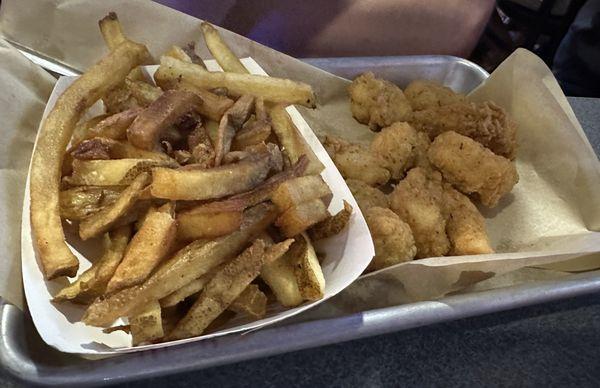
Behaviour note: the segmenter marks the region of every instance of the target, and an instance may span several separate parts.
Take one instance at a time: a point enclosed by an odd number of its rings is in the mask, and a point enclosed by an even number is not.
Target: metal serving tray
[[[25,383],[45,385],[73,386],[122,382],[199,369],[382,334],[456,319],[509,309],[600,291],[600,270],[569,276],[559,281],[535,282],[512,287],[447,297],[440,300],[415,303],[367,311],[334,318],[303,322],[296,320],[243,335],[231,335],[169,348],[130,354],[99,360],[88,360],[58,352],[44,343],[36,332],[29,315],[0,300],[0,365],[11,375]],[[306,61],[338,75],[350,78],[361,72],[369,70],[403,85],[416,78],[434,79],[451,86],[457,91],[468,92],[489,75],[478,66],[464,59],[444,56],[415,56],[409,57],[343,58],[329,59],[307,59]]]

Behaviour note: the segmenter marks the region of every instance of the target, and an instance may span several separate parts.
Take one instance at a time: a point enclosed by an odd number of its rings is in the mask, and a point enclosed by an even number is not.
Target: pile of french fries
[[[92,266],[54,296],[54,302],[87,304],[83,322],[95,326],[131,332],[133,345],[195,337],[216,329],[238,313],[257,320],[265,315],[268,303],[276,301],[287,308],[324,297],[325,279],[310,238],[322,239],[339,233],[347,224],[353,209],[348,204],[334,216],[327,211],[332,192],[319,174],[324,169],[284,109],[292,103],[314,108],[315,96],[309,84],[249,74],[212,25],[201,24],[207,47],[225,72],[208,72],[191,47],[173,47],[162,56],[152,83],[140,66],[153,62],[145,46],[127,39],[114,12],[98,23],[109,53],[65,90],[43,124],[34,152],[30,179],[31,219],[38,259],[46,280],[76,275],[80,264],[66,243],[62,222],[78,227],[80,240],[100,239],[104,254]],[[82,119],[89,108],[102,99],[106,113],[87,120]],[[128,318],[125,325],[113,326],[118,318]]]

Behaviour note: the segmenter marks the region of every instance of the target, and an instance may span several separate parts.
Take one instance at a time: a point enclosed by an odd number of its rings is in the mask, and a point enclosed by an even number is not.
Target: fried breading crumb
[[[387,208],[372,207],[364,214],[371,233],[375,247],[375,255],[368,267],[369,271],[377,270],[383,268],[396,264],[412,260],[415,257],[417,250],[413,236],[409,225],[400,219],[397,214]]]

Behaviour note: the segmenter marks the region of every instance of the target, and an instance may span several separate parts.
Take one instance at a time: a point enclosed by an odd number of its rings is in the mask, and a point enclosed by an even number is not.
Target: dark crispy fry
[[[293,237],[303,232],[313,225],[324,220],[330,215],[326,207],[321,199],[317,198],[300,204],[290,208],[280,215],[276,221],[276,225],[278,226],[285,237]]]
[[[344,208],[334,215],[329,217],[323,221],[320,222],[309,229],[309,235],[314,240],[318,240],[330,237],[338,234],[345,228],[349,221],[352,213],[352,206],[348,202],[344,201]]]
[[[89,186],[83,186],[60,191],[60,201],[61,217],[67,219],[74,221],[79,221],[95,213],[104,207],[113,203],[118,197],[121,191],[118,187],[113,187],[109,188]]]
[[[236,133],[249,118],[254,108],[254,97],[249,95],[244,95],[237,100],[231,108],[227,110],[220,121],[217,139],[215,146],[215,166],[220,166],[223,156],[228,153],[231,147],[231,143]]]

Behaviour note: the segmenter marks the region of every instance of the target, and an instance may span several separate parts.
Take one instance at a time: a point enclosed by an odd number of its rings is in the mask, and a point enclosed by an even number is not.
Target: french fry
[[[203,89],[209,89],[224,87],[233,95],[238,96],[247,94],[262,98],[267,102],[290,104],[298,104],[312,108],[316,107],[314,93],[310,85],[285,79],[257,75],[222,72],[208,72],[199,65],[187,63],[170,57],[162,57],[160,66],[154,76],[156,82],[159,86],[168,88],[181,81],[189,83]]]
[[[60,213],[62,218],[74,221],[80,221],[94,213],[96,213],[104,207],[113,203],[119,197],[121,190],[117,187],[105,188],[101,187],[85,186],[64,190],[60,192]]]
[[[65,181],[72,185],[103,186],[120,186],[130,184],[140,173],[149,171],[153,168],[161,166],[175,167],[177,165],[174,161],[143,159],[125,159],[103,160],[73,160],[73,176],[65,177]]]
[[[231,149],[234,150],[242,150],[247,147],[266,142],[272,132],[270,123],[256,119],[248,125],[244,125],[242,129],[237,132],[232,142]]]
[[[198,107],[198,112],[202,115],[218,123],[226,111],[234,104],[233,100],[225,96],[218,95],[189,83],[185,82],[179,82],[174,89],[192,92],[202,99],[203,103],[202,105]]]
[[[133,347],[143,343],[148,343],[163,337],[164,333],[162,324],[161,307],[157,301],[153,301],[146,306],[143,311],[136,315],[129,318],[129,326],[132,338]]]
[[[179,251],[174,256],[159,267],[155,273],[142,284],[125,289],[103,299],[97,299],[86,311],[82,319],[87,325],[106,327],[120,317],[134,315],[148,303],[154,300],[160,300],[239,253],[247,243],[268,227],[274,219],[276,214],[274,206],[266,204],[262,204],[246,211],[240,230],[226,236],[208,242],[201,240],[196,240]]]
[[[255,319],[263,318],[266,312],[267,298],[265,294],[260,290],[258,286],[254,284],[250,284],[244,290],[232,303],[229,307],[229,310],[238,313],[244,313]]]
[[[310,228],[309,233],[311,239],[316,240],[324,239],[338,234],[346,227],[351,217],[353,209],[349,203],[344,200],[344,208],[334,215],[329,217]]]
[[[235,102],[231,108],[226,111],[220,121],[217,136],[217,141],[215,144],[215,166],[219,166],[225,154],[227,154],[231,147],[231,143],[236,133],[248,119],[254,109],[254,97],[249,95],[243,95]]]
[[[129,226],[122,226],[109,233],[105,234],[103,242],[105,251],[102,257],[97,261],[93,263],[91,267],[80,275],[77,280],[64,288],[53,298],[53,302],[60,302],[69,301],[77,303],[91,303],[95,298],[100,296],[105,293],[106,287],[114,272],[122,259],[129,241],[131,233]]]
[[[292,207],[307,201],[332,195],[331,190],[320,175],[308,175],[291,179],[281,183],[273,193],[270,200],[277,206],[281,213]]]
[[[303,233],[296,237],[296,243],[290,248],[294,251],[295,263],[295,275],[298,286],[303,299],[311,301],[317,300],[323,298],[325,286],[325,279],[317,256],[308,236]]]
[[[200,335],[208,326],[216,318],[230,305],[259,274],[262,266],[267,262],[275,260],[285,253],[291,244],[290,240],[272,246],[265,250],[265,243],[261,240],[256,240],[252,245],[236,258],[224,266],[222,270],[218,271],[204,288],[198,299],[185,316],[168,336],[171,340],[191,337]]]
[[[177,229],[177,223],[174,217],[174,203],[171,202],[164,205],[154,212],[147,216],[138,232],[134,235],[125,255],[107,286],[107,292],[111,293],[143,282],[165,257],[169,252],[175,240]]]
[[[82,122],[78,123],[75,128],[71,140],[71,146],[75,146],[85,139],[89,137],[89,131],[98,124],[110,116],[105,114],[101,114],[90,119]]]
[[[222,197],[239,193],[252,189],[264,181],[271,168],[270,155],[261,155],[255,158],[247,158],[237,163],[221,166],[206,170],[174,170],[166,168],[154,168],[153,173],[153,180],[151,188],[151,192],[154,197],[175,200],[202,200]]]
[[[306,171],[306,175],[315,175],[320,174],[324,167],[300,133],[290,118],[283,105],[277,105],[270,110],[270,115],[272,123],[272,128],[291,163],[295,163],[302,155],[306,155],[309,161]]]
[[[243,65],[222,39],[217,30],[210,24],[206,22],[202,22],[201,27],[206,44],[209,50],[218,63],[225,72],[230,72],[244,74],[249,73]]]
[[[195,294],[201,291],[214,275],[211,270],[211,272],[201,276],[168,295],[160,300],[161,307],[165,308],[174,306],[186,299],[186,298]]]
[[[120,84],[131,69],[145,61],[149,54],[145,46],[128,40],[120,44],[99,62],[77,79],[59,98],[42,126],[33,155],[30,178],[31,208],[31,220],[35,245],[45,278],[52,279],[61,276],[72,276],[76,274],[79,263],[65,242],[60,217],[59,193],[62,157],[71,138],[75,126],[85,111],[114,87]]]
[[[193,208],[188,210],[182,211],[177,214],[177,220],[178,224],[177,231],[177,240],[189,241],[201,238],[213,238],[225,235],[239,229],[242,219],[242,211],[222,212],[214,213],[196,212]]]
[[[275,223],[285,237],[293,237],[305,231],[313,225],[326,219],[330,215],[326,207],[321,199],[317,198],[300,204],[288,209],[278,217]]]
[[[206,121],[204,126],[207,134],[211,140],[212,144],[216,144],[217,140],[219,124],[219,120],[215,121],[211,120]]]
[[[172,57],[185,62],[192,63],[192,59],[191,58],[181,47],[174,45],[163,55],[167,56]]]
[[[85,240],[103,233],[107,231],[115,225],[121,219],[131,212],[139,198],[144,188],[150,181],[150,175],[147,173],[140,173],[133,181],[119,196],[114,203],[104,208],[83,220],[79,226],[79,234],[81,239]]]
[[[156,150],[159,146],[159,138],[166,130],[177,122],[185,114],[195,110],[203,103],[201,99],[193,93],[182,91],[177,91],[171,90],[165,92],[147,108],[140,113],[127,130],[127,138],[131,144],[139,148],[147,150]]]
[[[300,305],[303,301],[303,297],[298,286],[295,273],[295,259],[292,250],[288,250],[284,255],[270,263],[266,263],[261,270],[260,276],[273,292],[279,303],[286,307],[294,307]]]
[[[143,159],[164,161],[174,165],[177,162],[163,152],[149,151],[138,148],[125,141],[114,140],[109,138],[95,137],[95,138],[84,140],[70,152],[75,159],[90,160],[95,159],[96,154],[96,150],[100,149],[104,152],[103,155],[110,159]]]
[[[109,14],[99,21],[99,27],[103,38],[106,44],[110,50],[114,50],[120,44],[127,40],[123,32],[121,25],[115,12],[110,12]]]
[[[125,83],[127,87],[130,91],[132,95],[137,101],[140,105],[146,107],[149,105],[161,96],[163,92],[161,89],[146,82],[127,79],[126,78]]]
[[[127,129],[142,111],[142,108],[137,107],[111,115],[99,122],[91,128],[85,137],[87,139],[95,137],[103,137],[118,140],[122,140],[127,138],[126,131]]]

